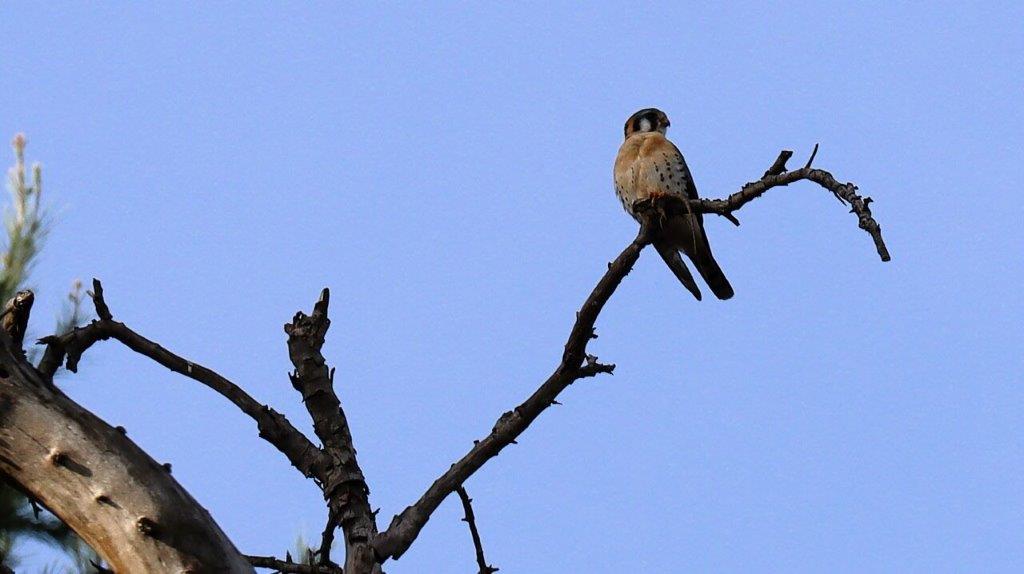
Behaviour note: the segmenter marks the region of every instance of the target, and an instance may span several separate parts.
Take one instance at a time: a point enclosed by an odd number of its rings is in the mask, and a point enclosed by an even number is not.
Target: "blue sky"
[[[806,182],[774,191],[740,211],[741,228],[712,217],[707,225],[713,248],[738,295],[728,302],[694,302],[652,253],[646,253],[603,313],[590,351],[618,365],[615,376],[579,382],[519,440],[468,482],[489,559],[505,572],[715,572],[1016,571],[1024,560],[1022,282],[1024,10],[1017,4],[903,3],[666,5],[344,6],[339,4],[5,3],[0,8],[0,135],[28,134],[28,158],[44,162],[46,195],[60,218],[36,273],[35,333],[45,335],[72,279],[102,278],[114,316],[169,348],[222,373],[309,430],[308,418],[290,386],[283,324],[330,286],[333,324],[326,346],[382,527],[544,379],[556,363],[577,307],[636,228],[612,194],[611,168],[627,115],[644,106],[663,108],[704,196],[723,196],[761,174],[783,148],[796,150],[795,166],[820,142],[816,164],[871,196],[894,259],[883,265],[853,217],[828,194]],[[225,399],[110,342],[90,350],[79,374],[63,379],[65,392],[129,434],[157,460],[173,462],[175,475],[247,554],[284,553],[300,532],[317,537],[325,517],[319,496]],[[473,553],[456,498],[442,505],[411,550],[387,572],[473,572]]]

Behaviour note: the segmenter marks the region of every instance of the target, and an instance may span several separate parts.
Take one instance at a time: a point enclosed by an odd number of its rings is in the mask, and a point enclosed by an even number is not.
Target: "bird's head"
[[[625,138],[627,139],[632,135],[637,133],[652,132],[658,132],[664,135],[671,124],[666,114],[660,110],[653,108],[648,108],[635,112],[626,122],[624,128]]]

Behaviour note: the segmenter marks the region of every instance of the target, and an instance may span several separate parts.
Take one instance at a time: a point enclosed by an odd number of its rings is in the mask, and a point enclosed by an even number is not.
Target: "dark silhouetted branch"
[[[464,487],[460,486],[455,489],[461,500],[465,514],[462,520],[468,524],[475,550],[476,558],[479,568],[479,574],[492,574],[500,569],[487,564],[475,519],[475,515],[471,506],[472,501]]]
[[[259,568],[268,568],[283,574],[343,574],[343,569],[335,565],[308,565],[295,563],[291,561],[281,560],[273,557],[255,556],[246,556],[252,566]]]
[[[49,379],[63,363],[70,372],[76,372],[78,363],[83,353],[99,340],[116,339],[134,351],[151,359],[173,371],[198,381],[222,395],[257,422],[260,436],[278,448],[304,476],[319,478],[323,473],[322,452],[313,444],[282,415],[266,405],[259,403],[238,386],[212,370],[176,355],[135,332],[122,323],[114,321],[103,296],[102,284],[94,278],[92,295],[99,319],[60,336],[47,336],[38,342],[48,345],[37,369]]]
[[[789,150],[782,150],[775,161],[763,175],[762,178],[780,174],[786,171],[786,164],[793,154],[793,152]]]
[[[880,227],[873,218],[868,205],[872,200],[856,195],[857,188],[853,183],[839,184],[829,172],[809,167],[817,152],[817,145],[805,167],[794,171],[786,171],[786,163],[792,156],[792,151],[782,151],[761,179],[747,184],[726,199],[698,199],[687,202],[671,196],[664,196],[655,201],[643,200],[634,204],[634,211],[643,214],[644,224],[635,239],[608,267],[607,271],[580,309],[566,345],[561,362],[552,375],[523,403],[500,417],[487,437],[475,442],[470,451],[443,473],[416,502],[395,516],[388,528],[375,539],[373,545],[381,561],[391,558],[397,559],[407,550],[430,517],[443,500],[489,460],[510,444],[548,407],[557,403],[556,398],[569,385],[580,378],[613,371],[615,365],[604,365],[585,353],[586,344],[594,335],[594,325],[598,315],[619,284],[632,268],[643,248],[658,236],[659,223],[671,214],[682,214],[688,211],[717,214],[739,224],[733,213],[770,189],[806,179],[819,184],[852,208],[852,212],[858,215],[860,226],[872,236],[881,259],[888,262],[891,258],[881,238]]]
[[[805,167],[792,171],[786,171],[785,164],[793,152],[783,151],[773,165],[760,180],[745,184],[740,190],[724,199],[699,199],[690,201],[690,208],[696,212],[721,215],[738,224],[733,213],[774,187],[786,186],[797,181],[808,180],[816,183],[830,192],[843,203],[850,206],[851,212],[857,215],[859,227],[869,233],[873,240],[877,251],[882,261],[890,261],[891,257],[881,235],[881,227],[873,217],[869,205],[873,200],[869,197],[862,197],[857,194],[858,188],[854,183],[840,183],[827,171],[810,167],[819,148],[816,144],[814,150]],[[687,209],[683,206],[675,209]]]
[[[608,267],[606,272],[579,311],[565,346],[561,362],[545,382],[525,401],[516,408],[501,415],[489,435],[475,442],[471,450],[438,478],[416,502],[395,516],[388,529],[374,540],[373,544],[379,559],[399,558],[409,547],[436,508],[470,476],[517,438],[543,411],[556,402],[558,395],[576,380],[602,373],[612,373],[615,365],[598,363],[597,358],[586,355],[586,345],[594,336],[594,326],[600,311],[635,264],[642,250],[651,240],[650,226],[644,225],[636,237]]]

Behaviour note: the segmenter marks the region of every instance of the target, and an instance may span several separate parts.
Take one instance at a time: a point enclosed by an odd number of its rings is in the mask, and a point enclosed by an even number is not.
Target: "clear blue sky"
[[[330,286],[333,324],[326,347],[383,526],[551,372],[580,302],[636,229],[613,195],[610,171],[627,115],[644,106],[665,109],[703,195],[722,196],[761,174],[783,148],[796,150],[795,166],[820,141],[817,164],[871,196],[894,258],[883,265],[847,210],[811,183],[777,190],[739,212],[742,228],[712,217],[707,226],[716,255],[738,293],[733,300],[694,302],[652,253],[646,253],[602,315],[591,351],[618,365],[616,375],[578,383],[514,445],[469,481],[489,559],[505,572],[1010,572],[1024,564],[1024,402],[1022,338],[1024,11],[1018,3],[903,5],[736,4],[703,8],[550,5],[361,8],[336,4],[4,3],[0,10],[0,135],[28,134],[30,158],[45,163],[46,196],[61,215],[36,274],[35,334],[46,334],[71,279],[101,277],[115,316],[169,348],[224,374],[307,430],[309,421],[289,383],[283,324]],[[112,343],[99,344],[62,388],[165,462],[246,553],[284,553],[300,531],[317,538],[324,515],[319,495],[227,400]],[[456,498],[445,503],[390,574],[475,571],[470,541]]]

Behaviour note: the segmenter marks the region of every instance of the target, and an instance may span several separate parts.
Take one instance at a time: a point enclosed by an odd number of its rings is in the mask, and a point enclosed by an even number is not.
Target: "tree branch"
[[[595,357],[588,358],[585,351],[587,343],[594,337],[594,325],[601,309],[636,262],[642,250],[651,240],[650,228],[644,225],[637,236],[608,267],[607,271],[580,309],[564,349],[562,360],[546,381],[525,401],[513,410],[505,413],[498,419],[489,435],[475,443],[471,450],[436,480],[415,504],[408,507],[393,519],[388,529],[374,540],[373,544],[379,560],[398,559],[409,547],[431,515],[445,498],[488,461],[510,444],[546,409],[553,404],[560,393],[578,379],[602,373],[612,373],[616,366],[599,363]]]
[[[328,519],[319,553],[323,564],[329,559],[334,525],[340,525],[345,535],[346,551],[345,569],[351,574],[360,574],[378,568],[378,562],[369,543],[377,534],[375,518],[368,500],[369,490],[357,461],[350,429],[339,399],[334,389],[334,370],[329,368],[321,351],[330,322],[328,315],[329,303],[329,290],[324,288],[310,316],[300,311],[283,327],[288,336],[289,355],[295,369],[289,376],[295,389],[300,392],[313,423],[315,433],[323,443],[326,457],[321,487],[328,506]]]
[[[343,574],[343,569],[334,565],[312,565],[300,564],[271,557],[255,556],[246,556],[252,566],[259,568],[268,568],[273,569],[277,572],[291,574]]]
[[[39,342],[48,345],[37,369],[49,379],[66,360],[67,370],[74,372],[83,353],[99,340],[115,339],[134,351],[155,361],[173,371],[182,374],[207,386],[229,400],[257,423],[260,436],[275,446],[305,476],[319,478],[323,473],[324,460],[321,451],[288,421],[285,416],[266,405],[259,403],[237,385],[208,368],[175,355],[158,344],[138,334],[122,323],[114,321],[104,298],[101,283],[94,278],[92,295],[99,319],[60,336],[55,335],[42,338]]]
[[[253,571],[209,515],[165,470],[126,436],[68,398],[27,363],[6,332],[0,331],[0,473],[47,507],[102,556],[118,572],[208,572],[241,573]]]
[[[492,574],[500,569],[489,565],[488,565],[485,558],[481,541],[475,520],[475,515],[471,506],[472,500],[463,486],[458,486],[456,491],[460,498],[462,503],[465,515],[462,521],[467,522],[475,548],[476,558],[479,569],[479,574]]]
[[[786,171],[785,163],[792,155],[792,151],[784,150],[773,165],[760,180],[745,184],[740,190],[724,199],[700,199],[690,201],[690,208],[695,212],[715,214],[728,218],[738,225],[733,213],[774,187],[786,186],[801,180],[809,180],[829,191],[841,202],[851,207],[851,213],[857,214],[859,227],[869,233],[873,240],[877,251],[882,261],[886,262],[892,260],[881,234],[881,227],[873,217],[869,205],[873,200],[869,197],[862,197],[857,194],[858,188],[854,183],[839,183],[828,171],[810,167],[818,150],[817,144],[809,160],[804,167],[793,171]],[[688,209],[684,206],[675,209]],[[665,209],[672,211],[671,207]]]
[[[443,473],[416,502],[394,517],[387,530],[372,541],[379,560],[397,559],[407,550],[441,502],[487,462],[515,440],[549,405],[557,403],[556,398],[567,387],[580,378],[613,371],[615,365],[603,365],[586,353],[586,343],[594,336],[594,325],[600,311],[638,259],[641,250],[658,236],[660,223],[669,215],[693,212],[718,214],[739,225],[733,213],[771,189],[805,179],[817,183],[830,191],[857,214],[860,227],[871,234],[882,261],[890,261],[890,256],[881,237],[880,226],[873,218],[868,205],[872,200],[856,195],[857,188],[853,183],[839,184],[829,172],[810,168],[818,146],[804,168],[786,172],[786,163],[793,153],[784,150],[760,180],[746,184],[737,192],[724,199],[698,199],[687,202],[671,196],[663,196],[655,201],[643,200],[634,204],[634,210],[642,215],[644,222],[638,235],[608,267],[607,271],[582,306],[565,347],[562,360],[554,372],[525,402],[500,417],[487,437],[475,442],[470,451]]]

